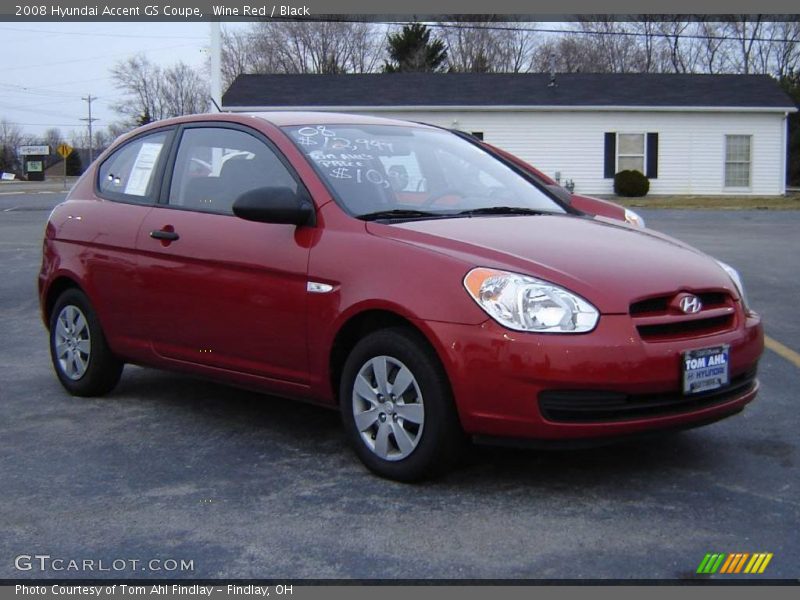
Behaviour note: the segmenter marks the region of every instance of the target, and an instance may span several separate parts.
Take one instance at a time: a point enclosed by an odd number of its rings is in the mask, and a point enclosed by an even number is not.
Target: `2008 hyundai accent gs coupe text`
[[[63,386],[75,396],[103,395],[114,388],[126,362],[188,372],[241,386],[339,407],[347,434],[361,460],[377,474],[400,480],[419,479],[452,463],[464,438],[544,442],[601,440],[650,431],[703,425],[738,412],[757,395],[756,365],[764,346],[760,318],[748,308],[741,281],[733,269],[682,243],[652,231],[583,215],[516,168],[466,139],[437,128],[391,120],[326,113],[202,114],[149,124],[120,139],[93,164],[48,219],[38,289],[55,371]]]

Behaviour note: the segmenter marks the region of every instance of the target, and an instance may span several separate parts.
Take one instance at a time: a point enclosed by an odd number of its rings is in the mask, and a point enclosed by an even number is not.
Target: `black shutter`
[[[616,132],[605,132],[604,165],[604,178],[613,178],[615,174],[616,152]]]
[[[647,133],[647,153],[646,176],[651,179],[654,179],[658,177],[658,133]]]

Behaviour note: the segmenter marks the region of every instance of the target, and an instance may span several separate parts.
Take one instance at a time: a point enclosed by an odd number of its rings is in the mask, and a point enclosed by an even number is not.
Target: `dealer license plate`
[[[682,367],[683,371],[683,388],[684,394],[693,394],[716,389],[729,384],[729,345],[723,345],[714,347],[694,350],[684,352],[682,357],[683,361]]]

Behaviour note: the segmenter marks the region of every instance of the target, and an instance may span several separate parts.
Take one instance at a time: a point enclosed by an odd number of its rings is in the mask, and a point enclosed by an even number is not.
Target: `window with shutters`
[[[604,132],[604,149],[603,178],[611,179],[621,170],[638,170],[651,179],[658,178],[659,148],[659,132],[640,133],[624,132]]]
[[[637,170],[643,174],[645,173],[646,157],[645,133],[617,133],[617,163],[616,172],[627,170]]]

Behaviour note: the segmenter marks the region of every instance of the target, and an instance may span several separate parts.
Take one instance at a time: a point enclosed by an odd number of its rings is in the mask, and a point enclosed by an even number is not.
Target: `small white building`
[[[467,131],[518,156],[560,181],[573,180],[577,194],[613,194],[613,174],[624,169],[639,169],[651,179],[650,194],[757,195],[785,194],[787,154],[787,115],[798,110],[772,77],[755,75],[614,74],[560,74],[410,73],[402,74],[330,75],[240,75],[223,96],[223,111],[313,110],[361,113],[416,121]]]

